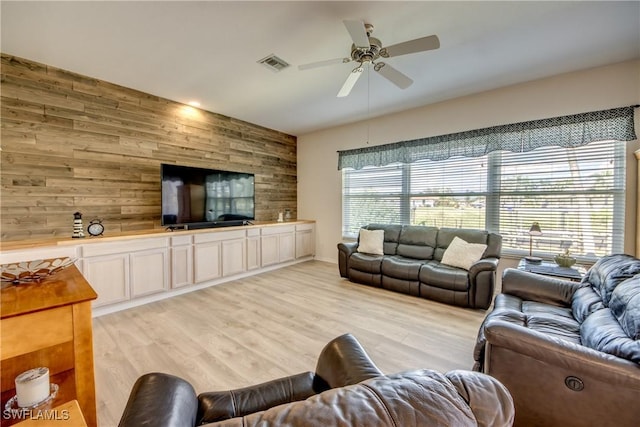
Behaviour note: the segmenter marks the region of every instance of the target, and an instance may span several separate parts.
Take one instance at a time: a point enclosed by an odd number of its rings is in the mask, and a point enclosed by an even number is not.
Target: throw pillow
[[[383,255],[384,230],[372,230],[360,229],[359,234],[359,241],[357,250],[358,252],[376,255]]]
[[[487,247],[485,244],[469,243],[462,239],[456,236],[450,244],[443,255],[441,262],[443,264],[461,268],[467,270],[476,262],[481,259]]]

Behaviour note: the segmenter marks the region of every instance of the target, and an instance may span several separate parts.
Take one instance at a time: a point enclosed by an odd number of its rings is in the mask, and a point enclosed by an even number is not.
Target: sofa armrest
[[[502,292],[508,294],[516,296],[524,300],[528,300],[562,306],[570,306],[572,301],[572,297],[575,291],[582,286],[580,283],[542,275],[516,269],[509,268],[504,271],[502,279]]]
[[[199,425],[239,417],[266,410],[272,407],[305,399],[322,391],[314,388],[315,375],[311,372],[306,372],[235,390],[202,393],[198,396],[199,406],[197,420]]]
[[[348,278],[348,265],[349,257],[356,251],[358,246],[358,242],[342,242],[337,244],[338,251],[339,271],[341,277]]]
[[[495,287],[495,273],[498,267],[499,259],[494,257],[489,257],[478,260],[468,270],[470,285],[469,305],[474,308],[479,308],[486,309],[490,306],[493,299]]]
[[[481,373],[462,370],[454,370],[446,373],[445,375],[452,383],[457,388],[458,392],[468,404],[475,416],[479,427],[488,427],[513,426],[515,412],[512,398],[506,387],[497,380],[492,377]]]
[[[319,356],[316,368],[317,382],[324,381],[327,388],[335,388],[355,384],[368,379],[383,375],[354,336],[350,334],[345,334],[330,341],[324,348]],[[317,384],[316,387],[321,388],[322,384]]]
[[[198,400],[192,386],[183,379],[171,375],[160,373],[150,373],[140,377],[133,386],[118,427],[137,427],[146,425],[160,427],[182,427],[195,425],[198,406]]]
[[[497,258],[482,258],[470,266],[469,271],[470,276],[476,276],[479,272],[484,271],[496,271],[498,267],[499,259]]]
[[[485,356],[485,372],[491,375],[495,368],[491,366],[490,359],[491,346],[499,346],[553,366],[561,367],[569,372],[582,375],[608,383],[616,384],[622,387],[631,387],[635,389],[640,389],[640,370],[637,364],[625,359],[592,349],[588,347],[530,329],[526,327],[501,319],[490,319],[485,325],[484,333],[487,344]]]

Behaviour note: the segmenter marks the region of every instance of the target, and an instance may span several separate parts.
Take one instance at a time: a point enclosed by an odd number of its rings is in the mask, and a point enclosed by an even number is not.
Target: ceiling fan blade
[[[347,78],[345,82],[336,97],[346,97],[351,91],[353,87],[361,75],[362,75],[364,68],[360,66],[352,70],[352,71]]]
[[[407,76],[396,69],[387,64],[383,62],[379,62],[374,65],[374,70],[390,81],[401,89],[405,89],[410,86],[413,82],[413,80]]]
[[[413,53],[437,49],[441,46],[438,37],[434,35],[424,37],[400,43],[384,48],[380,51],[380,56],[387,58]]]
[[[368,38],[364,23],[362,21],[352,20],[344,20],[343,22],[353,41],[356,47],[361,48],[370,48],[369,38]]]
[[[299,70],[304,70],[316,68],[331,65],[342,63],[347,63],[351,61],[351,58],[337,58],[333,59],[327,60],[300,65],[298,67]]]

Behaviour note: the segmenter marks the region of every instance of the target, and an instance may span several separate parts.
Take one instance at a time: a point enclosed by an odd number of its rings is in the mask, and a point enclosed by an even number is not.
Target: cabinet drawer
[[[171,242],[172,246],[174,246],[187,245],[192,243],[192,236],[190,235],[186,235],[182,236],[177,236],[171,237]]]
[[[296,231],[300,231],[313,230],[314,228],[314,224],[308,223],[310,224],[300,224],[296,225]]]
[[[202,243],[219,241],[226,240],[231,240],[235,239],[244,238],[246,234],[246,230],[235,230],[231,231],[217,232],[210,233],[198,234],[194,235],[194,243]]]
[[[260,228],[249,228],[251,229],[247,229],[246,232],[248,237],[252,237],[259,236],[260,234]]]
[[[83,245],[82,250],[82,256],[85,257],[101,256],[106,255],[122,253],[127,253],[137,251],[168,247],[168,238],[160,238],[158,239],[134,239],[124,242],[116,242],[94,243]]]
[[[295,232],[295,225],[288,225],[284,226],[280,226],[266,227],[262,229],[262,235],[271,235],[285,233],[291,233]]]

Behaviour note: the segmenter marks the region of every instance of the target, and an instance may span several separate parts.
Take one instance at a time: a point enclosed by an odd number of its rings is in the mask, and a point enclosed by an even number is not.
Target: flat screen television
[[[203,228],[221,226],[241,225],[254,218],[255,214],[254,181],[254,174],[167,164],[161,164],[162,191],[162,226],[179,226],[185,228]]]

